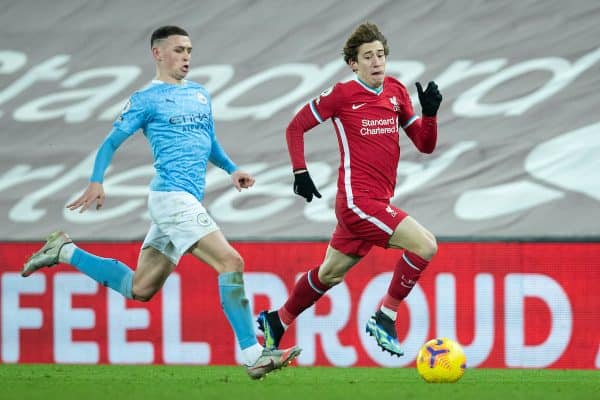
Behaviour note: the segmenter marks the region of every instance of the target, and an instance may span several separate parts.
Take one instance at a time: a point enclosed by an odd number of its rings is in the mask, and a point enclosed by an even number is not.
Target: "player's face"
[[[358,78],[371,87],[377,88],[381,86],[384,80],[386,63],[386,57],[383,44],[379,41],[373,41],[375,42],[365,43],[358,47],[357,61],[351,61],[350,66],[357,74]]]
[[[159,73],[158,79],[169,82],[180,82],[188,73],[190,65],[192,46],[190,38],[186,36],[176,35],[171,35],[165,39],[161,40],[153,50],[154,55],[156,60]]]

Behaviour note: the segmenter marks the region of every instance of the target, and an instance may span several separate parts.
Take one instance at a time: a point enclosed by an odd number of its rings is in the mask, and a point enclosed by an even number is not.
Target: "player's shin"
[[[393,320],[395,320],[398,307],[401,302],[410,292],[420,277],[423,271],[430,262],[411,252],[405,251],[396,265],[388,290],[383,300],[381,310]]]
[[[288,326],[294,321],[296,317],[306,309],[313,305],[317,300],[321,298],[330,287],[322,283],[318,278],[319,266],[309,271],[300,278],[295,285],[290,296],[278,313],[282,323]]]
[[[226,316],[236,336],[239,345],[247,365],[253,364],[260,355],[263,347],[259,345],[255,334],[253,322],[248,300],[246,297],[243,282],[243,274],[240,272],[225,272],[218,275],[218,283],[221,305]]]

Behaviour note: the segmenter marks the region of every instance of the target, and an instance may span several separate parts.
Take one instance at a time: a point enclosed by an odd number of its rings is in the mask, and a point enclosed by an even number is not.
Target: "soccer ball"
[[[429,341],[422,346],[417,356],[416,363],[418,372],[426,382],[445,383],[452,383],[457,381],[463,376],[466,366],[466,357],[462,348],[457,342],[447,338],[437,338]]]

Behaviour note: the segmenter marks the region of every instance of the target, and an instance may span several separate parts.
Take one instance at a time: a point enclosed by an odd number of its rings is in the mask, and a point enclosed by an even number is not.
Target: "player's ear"
[[[151,50],[152,50],[152,54],[154,59],[158,61],[161,61],[160,50],[157,46],[153,46]]]
[[[357,65],[357,61],[355,60],[349,60],[348,63],[348,65],[353,72],[356,72],[358,70]]]

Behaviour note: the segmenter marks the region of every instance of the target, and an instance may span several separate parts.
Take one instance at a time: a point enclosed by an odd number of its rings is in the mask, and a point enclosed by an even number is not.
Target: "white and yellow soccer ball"
[[[462,348],[456,341],[446,338],[437,338],[429,341],[422,346],[417,356],[416,363],[418,372],[426,382],[435,383],[452,383],[457,381],[463,376],[466,366],[466,357]]]

